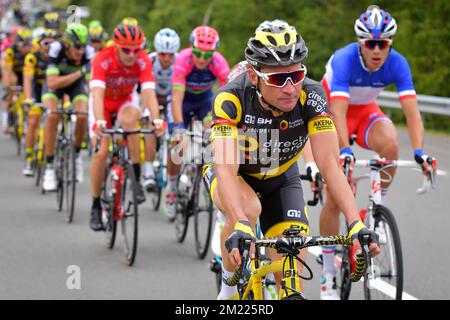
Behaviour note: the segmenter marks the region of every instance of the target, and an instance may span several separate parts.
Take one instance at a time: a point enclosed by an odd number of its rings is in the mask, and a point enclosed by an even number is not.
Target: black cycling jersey
[[[308,139],[308,136],[321,132],[336,131],[330,116],[325,91],[319,83],[308,78],[304,80],[298,103],[293,110],[276,117],[260,104],[255,87],[251,83],[246,72],[245,73],[218,90],[213,100],[213,114],[212,139],[219,138],[234,138],[239,140],[239,146],[241,153],[239,173],[251,176],[262,180],[280,175],[288,170],[298,159]]]
[[[76,61],[71,59],[67,56],[66,49],[66,44],[62,41],[55,41],[50,44],[49,51],[49,59],[46,74],[66,75],[75,72],[79,70],[84,66],[88,64],[90,60],[86,53],[82,57],[81,61]]]
[[[46,75],[66,75],[81,70],[82,67],[89,64],[90,59],[85,52],[80,61],[75,61],[68,58],[66,52],[66,44],[62,41],[55,41],[50,44],[48,64],[46,71]],[[88,100],[87,93],[86,80],[85,76],[80,78],[67,87],[58,89],[50,89],[46,83],[44,84],[42,100],[50,98],[57,100],[61,100],[65,94],[69,95],[73,104],[79,99]]]

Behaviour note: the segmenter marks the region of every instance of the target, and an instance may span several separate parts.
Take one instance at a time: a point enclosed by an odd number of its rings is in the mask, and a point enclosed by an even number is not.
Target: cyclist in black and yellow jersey
[[[226,222],[221,235],[221,247],[223,262],[222,279],[228,279],[241,262],[241,247],[244,239],[255,239],[253,230],[259,217],[262,232],[267,237],[282,236],[283,231],[293,225],[298,225],[304,234],[309,234],[308,216],[302,194],[297,161],[309,138],[315,160],[328,185],[329,195],[340,202],[358,253],[362,250],[356,236],[363,229],[367,229],[359,218],[354,197],[339,165],[339,149],[334,125],[328,110],[326,95],[320,84],[306,77],[306,67],[302,64],[308,51],[304,41],[294,27],[281,20],[263,22],[249,40],[245,52],[246,59],[251,66],[248,71],[218,90],[213,100],[212,146],[213,154],[212,162],[204,166],[204,180],[215,204],[226,217]],[[237,296],[237,287],[228,287],[223,280],[219,299],[229,299]],[[372,255],[378,254],[381,249],[373,242],[370,247]],[[279,260],[282,256],[270,251],[268,256],[273,260]],[[278,284],[281,276],[276,275]]]
[[[22,74],[23,70],[25,56],[32,50],[32,32],[30,29],[23,27],[19,27],[14,37],[14,42],[10,47],[5,50],[2,60],[2,73],[3,87],[6,88],[12,86],[23,86],[23,78]],[[3,97],[3,130],[6,134],[8,130],[8,115],[9,105],[12,98],[12,94],[5,93]]]
[[[28,128],[25,143],[25,163],[23,173],[26,176],[32,176],[33,174],[32,162],[34,158],[33,150],[36,134],[40,121],[41,113],[42,113],[40,108],[34,105],[35,102],[41,102],[41,98],[43,87],[45,80],[45,71],[47,67],[48,59],[48,49],[50,45],[58,36],[56,31],[51,29],[46,29],[39,39],[39,50],[26,55],[24,62],[23,75],[23,87],[25,99],[24,104],[25,110],[28,110]]]

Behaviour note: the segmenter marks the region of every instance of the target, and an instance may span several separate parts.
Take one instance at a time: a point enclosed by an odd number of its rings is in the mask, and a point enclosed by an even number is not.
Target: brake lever
[[[249,256],[251,243],[253,241],[249,240],[245,240],[243,247],[242,256],[242,260],[241,264],[239,268],[239,282],[237,286],[239,297],[241,301],[244,291],[244,277],[243,277],[248,260]]]
[[[436,183],[435,168],[437,164],[436,160],[430,157],[427,158],[427,162],[431,167],[431,169],[428,174],[431,182],[431,185],[432,189],[436,189]]]

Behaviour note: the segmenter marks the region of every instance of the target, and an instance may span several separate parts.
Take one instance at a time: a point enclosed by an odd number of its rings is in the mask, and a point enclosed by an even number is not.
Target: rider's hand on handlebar
[[[369,235],[371,240],[370,241],[369,250],[371,257],[378,255],[381,251],[378,245],[379,241],[379,237],[375,232],[370,230],[366,227],[362,221],[357,220],[349,225],[349,236],[351,237],[356,254],[358,255],[362,253],[362,247],[360,241],[362,235]]]
[[[103,131],[106,127],[107,125],[107,121],[103,120],[97,120],[94,125],[93,127],[93,131],[94,131],[97,137],[97,138],[101,138],[103,135]]]
[[[353,170],[355,159],[352,149],[349,147],[345,147],[347,148],[343,148],[340,152],[340,156],[339,163],[344,172],[345,175],[349,177],[349,176]]]
[[[156,119],[152,121],[155,128],[155,132],[157,137],[159,137],[163,135],[166,129],[166,122],[160,119]]]
[[[348,157],[352,160],[350,161],[353,162],[355,161],[355,157],[351,148],[349,147],[345,147],[347,148],[343,148],[340,152],[340,161],[342,166],[342,162]]]
[[[241,220],[235,224],[233,233],[231,234],[225,242],[225,246],[230,255],[231,262],[236,268],[240,266],[241,262],[243,247],[245,240],[251,240],[253,243],[256,239],[249,221]],[[254,259],[254,251],[250,253],[250,257]]]
[[[319,170],[315,162],[307,162],[305,166],[306,175],[310,178],[311,184],[311,190],[314,191],[312,192],[317,191],[317,186],[316,182],[317,174],[319,174]]]
[[[424,174],[428,174],[429,172],[434,171],[434,174],[436,174],[436,159],[425,154],[424,154],[422,149],[416,149],[414,153],[414,158],[417,163],[421,165]]]

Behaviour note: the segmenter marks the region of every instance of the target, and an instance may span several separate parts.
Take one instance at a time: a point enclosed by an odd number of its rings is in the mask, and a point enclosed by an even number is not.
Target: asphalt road
[[[122,260],[122,240],[119,235],[114,250],[109,250],[103,245],[104,234],[92,232],[88,226],[91,201],[89,194],[88,171],[89,160],[85,156],[85,182],[78,187],[75,221],[70,225],[65,222],[63,214],[57,212],[55,194],[41,195],[30,179],[23,177],[21,171],[23,163],[15,154],[14,144],[10,138],[0,135],[0,299],[195,299],[204,300],[216,298],[214,275],[209,269],[208,261],[212,256],[211,252],[203,262],[196,258],[193,240],[193,227],[188,232],[187,240],[182,244],[176,243],[173,225],[168,223],[162,213],[150,211],[148,202],[140,207],[139,244],[137,260],[133,267],[128,267]],[[450,262],[447,235],[450,228],[450,176],[443,176],[438,178],[438,189],[420,197],[414,192],[421,184],[421,175],[409,169],[399,170],[390,192],[387,204],[395,214],[400,229],[404,255],[405,283],[405,292],[418,299],[450,299],[450,273],[448,266]],[[427,134],[425,150],[439,159],[439,168],[450,173],[450,140],[448,136],[439,136]],[[306,284],[305,295],[311,299],[318,299],[320,272],[318,264],[312,256],[309,260],[316,276]],[[400,157],[409,160],[412,153],[405,130],[399,130]],[[319,208],[310,208],[311,234],[318,234]],[[358,201],[362,206],[367,198],[368,188],[360,187]],[[352,292],[352,299],[362,299],[361,285],[357,284]],[[355,148],[357,157],[361,159],[369,157],[370,153]],[[74,274],[80,274],[79,282],[72,282]],[[311,196],[306,190],[306,198]]]

